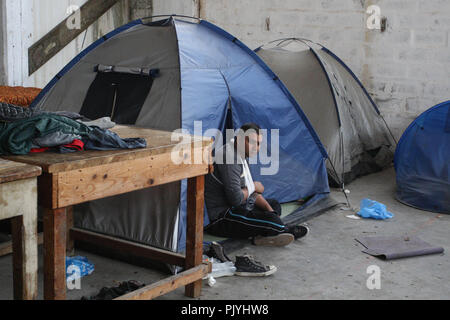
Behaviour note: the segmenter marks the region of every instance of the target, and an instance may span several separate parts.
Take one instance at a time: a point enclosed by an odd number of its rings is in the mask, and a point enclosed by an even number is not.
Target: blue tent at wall
[[[396,173],[397,189],[396,198],[403,203],[424,210],[450,214],[450,101],[446,101],[427,110],[414,120],[404,132],[399,142],[395,153],[394,162]]]
[[[256,122],[264,129],[279,129],[280,152],[278,166],[280,171],[275,175],[261,175],[259,169],[267,165],[258,164],[251,167],[255,178],[265,184],[267,197],[277,198],[281,203],[315,195],[316,200],[326,196],[329,192],[325,162],[327,154],[299,105],[280,81],[259,57],[236,38],[207,21],[191,22],[172,17],[159,21],[146,23],[142,20],[136,20],[104,36],[81,53],[50,81],[33,103],[31,107],[54,111],[63,110],[78,112],[90,118],[111,115],[114,109],[113,122],[165,130],[185,129],[194,134],[194,121],[202,121],[203,132],[209,129],[226,130],[227,118],[235,129],[247,122]],[[93,201],[76,207],[75,224],[79,227],[170,250],[181,252],[185,247],[186,181],[138,191],[115,197]],[[272,138],[269,131],[268,142]]]

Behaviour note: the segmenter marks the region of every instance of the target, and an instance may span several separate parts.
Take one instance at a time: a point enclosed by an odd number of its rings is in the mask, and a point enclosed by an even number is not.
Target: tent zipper
[[[114,82],[112,85],[114,88],[114,94],[112,108],[111,114],[110,117],[112,121],[115,113],[115,112],[117,96],[117,86]]]

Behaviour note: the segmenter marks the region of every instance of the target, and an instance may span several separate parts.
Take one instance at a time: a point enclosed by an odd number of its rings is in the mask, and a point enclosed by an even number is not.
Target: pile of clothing
[[[139,138],[129,138],[123,139],[109,129],[114,127],[115,123],[108,117],[92,120],[86,118],[76,113],[63,111],[55,112],[48,112],[26,108],[14,105],[4,103],[0,103],[0,155],[21,155],[38,152],[53,151],[61,153],[75,152],[82,150],[108,150],[123,149],[146,148],[146,143],[145,139]]]

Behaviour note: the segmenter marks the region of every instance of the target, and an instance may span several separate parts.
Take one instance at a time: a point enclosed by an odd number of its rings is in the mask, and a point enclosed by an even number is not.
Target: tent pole
[[[339,176],[334,166],[334,165],[330,159],[328,157],[328,160],[330,163],[336,177],[339,181],[337,181],[338,183],[341,187],[341,191],[343,192],[346,199],[347,205],[350,209],[351,207],[347,194],[345,192],[345,187],[343,179],[339,179]]]
[[[310,42],[319,46],[324,47],[324,46],[319,43],[313,41],[305,38],[289,37],[291,38],[282,38],[270,41],[264,44],[257,49],[259,49],[271,44],[275,43],[273,42],[279,42],[274,46],[279,46],[283,43],[287,41],[297,41],[301,42],[306,45],[306,46],[311,47],[307,42]]]
[[[342,173],[341,177],[342,185],[341,183],[342,188],[342,192],[343,192],[347,202],[348,209],[350,209],[352,208],[350,203],[346,192],[345,191],[345,181],[344,177],[345,173],[345,161],[344,146],[343,141],[342,126],[340,126],[340,130],[339,131],[341,148],[342,160]]]
[[[171,18],[175,17],[186,18],[200,21],[201,19],[198,17],[191,16],[185,15],[173,14],[169,14],[167,15],[157,15],[149,16],[141,18],[139,19],[143,20],[147,20],[149,19],[153,20],[153,18],[167,17],[171,17]]]
[[[328,160],[330,163],[332,168],[335,175],[338,180],[337,182],[341,187],[341,191],[343,192],[346,199],[347,204],[348,208],[351,208],[351,206],[347,195],[345,191],[345,186],[343,178],[343,175],[340,179],[332,161],[331,161],[329,157]]]
[[[398,141],[395,138],[393,134],[390,129],[390,128],[384,118],[381,114],[381,112],[379,115],[383,121],[390,134],[394,141],[396,145],[398,145]]]

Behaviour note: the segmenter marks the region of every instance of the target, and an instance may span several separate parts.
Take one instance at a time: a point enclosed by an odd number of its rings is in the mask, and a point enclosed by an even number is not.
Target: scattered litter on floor
[[[212,270],[209,274],[202,278],[205,280],[206,279],[209,286],[212,287],[218,282],[214,279],[217,278],[227,276],[233,276],[236,270],[236,267],[235,267],[233,262],[231,261],[222,262],[216,258],[214,258],[203,255],[203,261],[212,263]]]
[[[346,215],[346,217],[352,219],[359,220],[362,218],[358,216],[357,216],[353,214],[354,215]]]
[[[415,236],[373,236],[369,237],[363,237],[354,239],[363,245],[366,249],[361,252],[367,253],[367,254],[388,260],[402,258],[410,257],[433,254],[443,253],[445,249],[430,244]]]
[[[208,275],[207,278],[207,282],[210,287],[213,287],[216,283],[217,281],[210,275]]]
[[[371,218],[379,220],[389,219],[393,217],[395,215],[394,214],[388,211],[385,205],[377,201],[366,198],[365,198],[361,200],[360,205],[360,210],[356,213],[360,216],[364,218]]]
[[[79,256],[76,256],[72,257],[66,257],[66,280],[67,282],[75,280],[87,275],[91,274],[94,270],[94,264],[90,263],[86,257]]]
[[[222,262],[219,260],[215,258],[204,256],[203,257],[203,261],[211,262],[212,266],[212,272],[207,275],[202,279],[206,279],[209,277],[217,278],[227,276],[233,276],[236,270],[236,267],[235,267],[233,262],[231,261]]]

